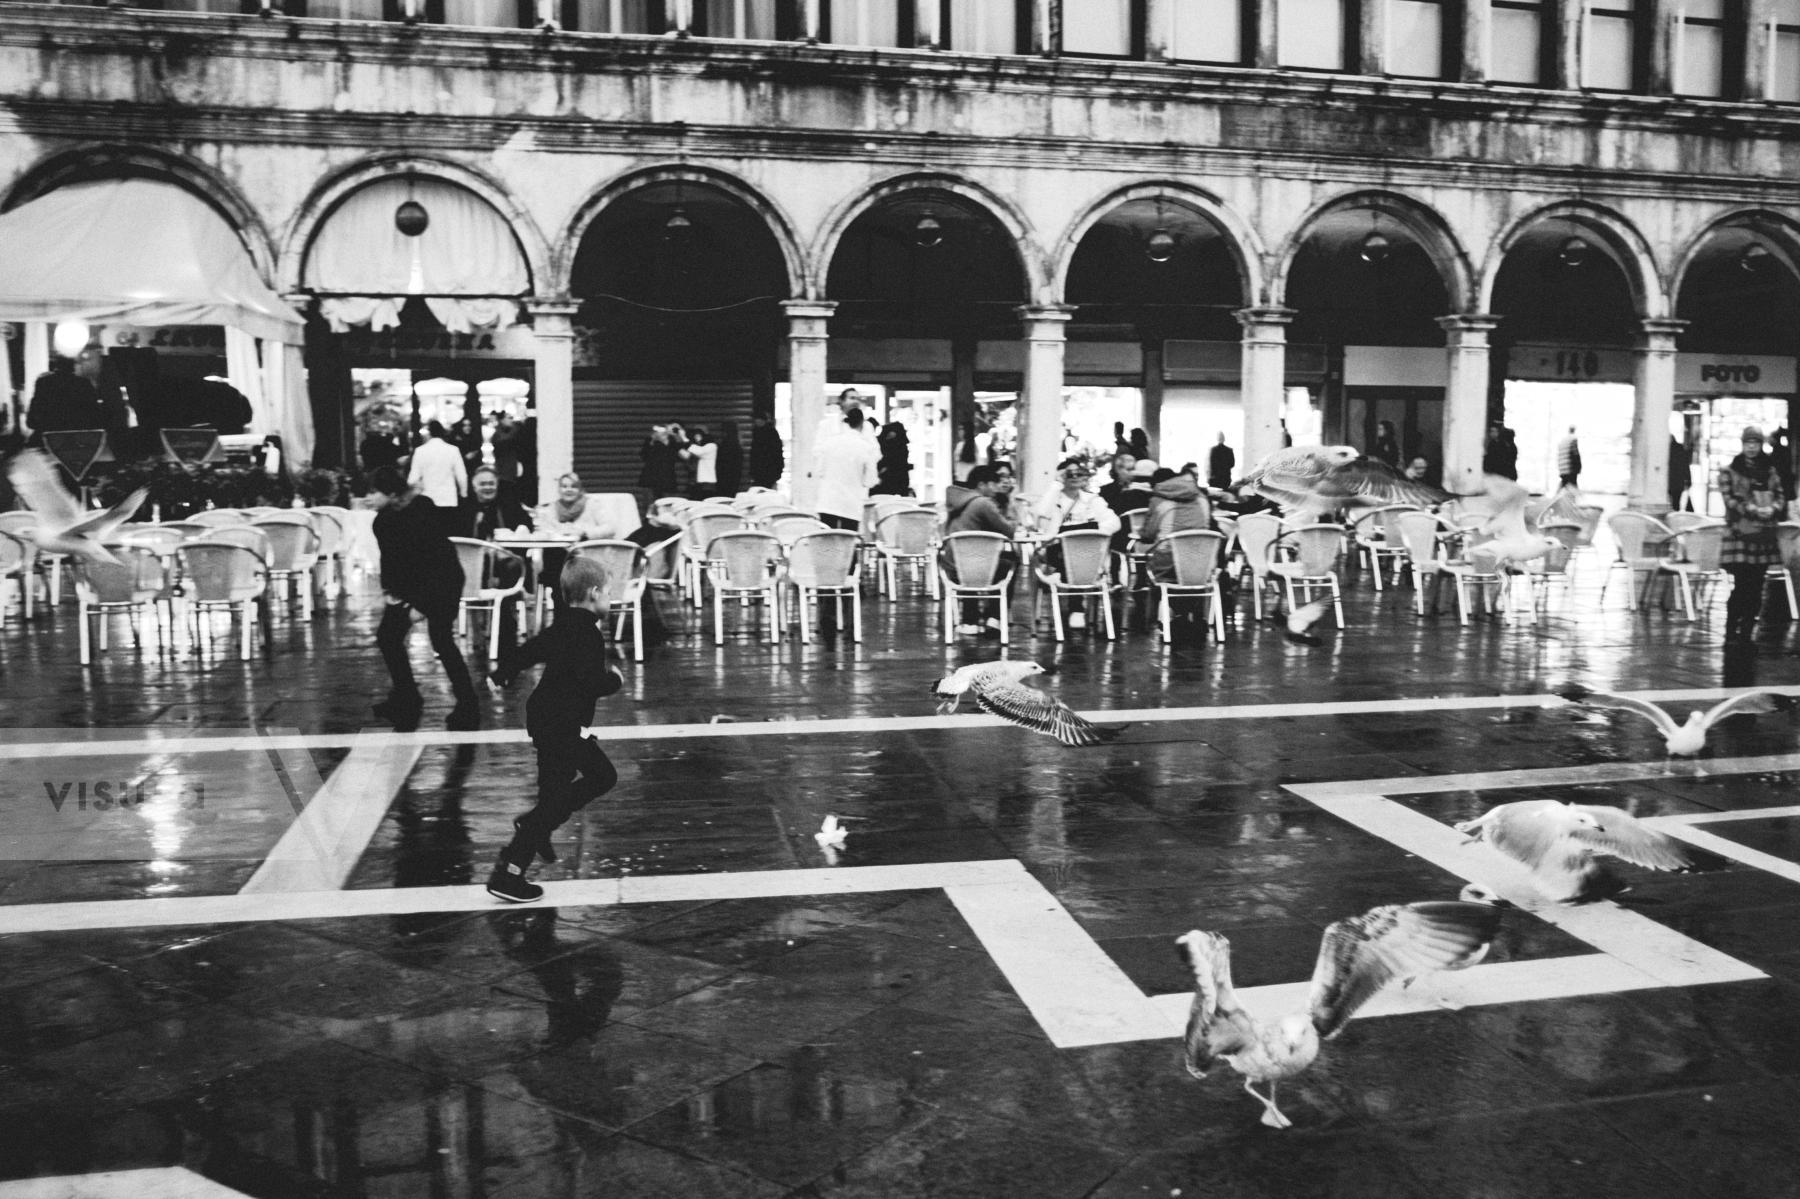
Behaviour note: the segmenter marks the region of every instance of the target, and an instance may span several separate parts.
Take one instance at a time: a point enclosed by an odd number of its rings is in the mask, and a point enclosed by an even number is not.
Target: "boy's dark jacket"
[[[525,668],[542,662],[546,667],[527,704],[527,730],[534,741],[549,737],[578,737],[582,729],[591,723],[597,699],[616,693],[622,685],[621,677],[607,668],[607,643],[595,613],[569,606],[545,630],[521,645],[504,650],[494,677],[501,685],[508,685]]]

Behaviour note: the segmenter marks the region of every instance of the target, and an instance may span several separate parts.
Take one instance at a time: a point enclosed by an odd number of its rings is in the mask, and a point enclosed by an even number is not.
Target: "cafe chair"
[[[1188,530],[1169,534],[1156,544],[1169,549],[1173,578],[1154,580],[1161,640],[1165,645],[1171,641],[1172,620],[1171,599],[1178,597],[1203,599],[1207,602],[1208,622],[1218,640],[1224,640],[1224,620],[1219,585],[1221,562],[1226,539],[1223,534],[1209,530]]]
[[[950,533],[942,542],[939,560],[939,584],[943,600],[944,644],[953,643],[961,599],[994,599],[998,600],[1000,641],[1003,646],[1009,642],[1008,596],[1014,576],[1015,562],[1006,555],[1012,543],[1000,534],[980,531]]]
[[[108,649],[108,616],[122,613],[129,616],[134,647],[141,647],[140,614],[164,599],[170,571],[163,557],[149,546],[115,542],[106,546],[120,561],[83,560],[76,563],[73,571],[79,618],[79,653],[82,666],[91,663],[94,636],[92,622],[98,621],[98,647],[102,652]],[[166,646],[172,642],[172,631],[164,633],[159,610],[157,614],[159,643]]]
[[[260,553],[243,545],[227,541],[203,539],[182,543],[177,552],[181,566],[187,611],[191,614],[195,652],[201,652],[200,623],[209,612],[223,609],[241,622],[241,659],[247,661],[251,658],[255,624],[264,623],[264,644],[269,644],[265,598],[268,578],[267,562]]]
[[[715,645],[724,644],[724,608],[726,599],[736,598],[740,609],[747,610],[752,602],[761,602],[766,610],[770,644],[779,644],[782,624],[780,590],[781,544],[777,538],[767,532],[741,529],[720,534],[707,545],[704,555],[713,601]]]
[[[463,586],[459,602],[458,631],[467,636],[470,631],[470,613],[483,612],[488,618],[487,657],[490,662],[496,661],[499,653],[499,639],[503,604],[518,602],[524,587],[526,564],[516,553],[494,543],[471,538],[451,537],[450,541],[455,546],[463,575]],[[504,573],[513,575],[511,583],[499,582]],[[512,569],[501,570],[502,563],[512,563]]]
[[[819,600],[831,596],[841,619],[842,600],[849,599],[853,642],[862,642],[862,617],[858,556],[861,540],[850,530],[827,530],[801,535],[788,549],[785,576],[793,591],[802,644],[811,642],[811,619]]]

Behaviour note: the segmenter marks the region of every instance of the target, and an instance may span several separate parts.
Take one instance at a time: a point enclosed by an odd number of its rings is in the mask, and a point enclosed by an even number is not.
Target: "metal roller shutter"
[[[637,484],[641,463],[638,450],[653,424],[679,423],[686,427],[704,426],[716,439],[726,419],[739,421],[740,441],[747,453],[753,390],[749,381],[577,381],[573,383],[574,425],[573,467],[589,492],[628,490]]]

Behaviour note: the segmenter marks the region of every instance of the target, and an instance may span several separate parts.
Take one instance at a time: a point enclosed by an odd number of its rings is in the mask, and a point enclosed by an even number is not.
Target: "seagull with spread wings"
[[[1061,744],[1080,747],[1112,740],[1122,729],[1094,725],[1052,697],[1024,684],[1023,679],[1046,673],[1045,668],[1033,661],[1006,659],[963,666],[938,680],[933,692],[940,700],[938,712],[946,715],[956,710],[964,694],[972,692],[981,709],[1019,726],[1055,737]]]
[[[1456,824],[1457,830],[1532,869],[1534,883],[1549,897],[1564,903],[1578,903],[1615,894],[1624,889],[1622,882],[1596,860],[1601,854],[1654,870],[1685,872],[1718,868],[1725,860],[1648,827],[1623,810],[1606,806],[1567,804],[1553,799],[1503,803],[1476,819]]]
[[[1793,709],[1800,701],[1784,693],[1762,690],[1739,693],[1707,709],[1694,709],[1680,725],[1668,712],[1649,702],[1631,697],[1594,691],[1579,684],[1568,684],[1556,689],[1556,694],[1567,701],[1591,707],[1617,709],[1635,712],[1651,720],[1665,740],[1669,753],[1680,756],[1694,756],[1704,748],[1708,731],[1719,721],[1732,716]]]
[[[1242,479],[1232,485],[1233,492],[1248,488],[1282,507],[1291,523],[1306,523],[1341,509],[1406,504],[1422,506],[1436,505],[1450,498],[1448,494],[1427,484],[1407,479],[1387,463],[1366,457],[1350,446],[1284,448],[1268,454]]]
[[[1498,573],[1503,567],[1539,558],[1560,545],[1558,541],[1530,528],[1525,515],[1530,497],[1528,491],[1515,480],[1488,473],[1483,480],[1484,495],[1492,502],[1490,513],[1479,530],[1487,538],[1470,546],[1466,559],[1481,573]]]
[[[1222,934],[1193,930],[1176,939],[1194,976],[1195,992],[1185,1034],[1184,1065],[1190,1074],[1201,1079],[1221,1060],[1245,1077],[1244,1089],[1266,1107],[1261,1123],[1278,1129],[1292,1126],[1276,1105],[1276,1085],[1309,1069],[1320,1051],[1321,1041],[1336,1036],[1357,1010],[1385,986],[1436,971],[1465,968],[1483,959],[1501,923],[1503,910],[1487,904],[1446,901],[1379,906],[1360,916],[1336,921],[1324,932],[1305,1009],[1263,1025],[1239,1005],[1231,981],[1230,943]],[[1257,1083],[1268,1083],[1267,1097],[1255,1089]]]
[[[37,519],[37,525],[20,529],[19,534],[35,543],[40,550],[117,564],[119,560],[101,543],[134,514],[148,496],[147,489],[139,489],[108,510],[84,512],[75,496],[65,490],[56,476],[56,469],[49,457],[39,450],[25,450],[14,456],[8,467],[8,479]]]

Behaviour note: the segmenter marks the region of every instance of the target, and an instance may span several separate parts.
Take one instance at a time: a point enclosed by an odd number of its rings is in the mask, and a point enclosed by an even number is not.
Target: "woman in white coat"
[[[863,416],[860,408],[853,408],[828,437],[822,437],[814,452],[813,474],[817,484],[815,505],[821,520],[830,527],[854,530],[859,528],[864,506],[871,488],[879,479],[878,468],[879,454],[876,443],[862,432]]]

